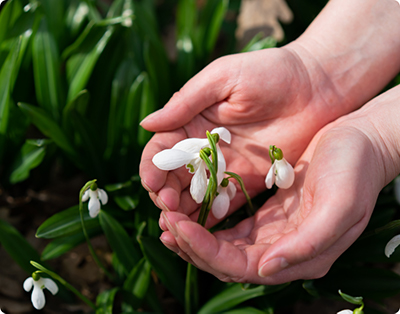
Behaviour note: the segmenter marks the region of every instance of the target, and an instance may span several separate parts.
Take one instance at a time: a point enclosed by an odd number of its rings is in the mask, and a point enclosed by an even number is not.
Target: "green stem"
[[[96,306],[88,299],[78,291],[78,290],[57,274],[47,269],[38,263],[34,261],[30,261],[31,264],[38,269],[52,277],[54,279],[58,281],[67,288],[71,291],[84,302],[93,309],[96,310]]]
[[[237,180],[241,188],[241,189],[245,196],[250,209],[250,214],[251,216],[255,214],[255,211],[250,197],[245,188],[244,182],[243,181],[241,177],[237,174],[232,172],[226,172],[228,171],[224,172],[231,177]]]
[[[81,190],[79,196],[79,204],[80,218],[83,232],[90,252],[94,260],[98,266],[98,267],[102,269],[105,274],[113,281],[114,279],[112,275],[103,265],[95,252],[95,251],[91,243],[85,226],[83,214],[83,206],[82,197],[84,193],[91,185],[97,181],[96,179],[91,181],[87,182]]]
[[[192,264],[188,263],[187,268],[186,280],[185,287],[185,314],[189,314],[193,313],[197,310],[198,304],[198,295],[197,274],[197,270]]]

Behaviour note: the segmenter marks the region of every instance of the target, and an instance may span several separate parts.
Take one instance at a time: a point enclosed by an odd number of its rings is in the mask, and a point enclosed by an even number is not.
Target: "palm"
[[[164,149],[170,148],[176,143],[188,137],[205,137],[205,131],[224,125],[233,135],[232,145],[222,145],[222,149],[227,160],[227,170],[237,173],[242,177],[251,196],[256,195],[265,188],[264,180],[270,165],[268,154],[269,145],[274,144],[282,148],[289,162],[295,163],[314,134],[328,121],[328,117],[321,108],[321,95],[313,95],[309,75],[299,64],[298,59],[289,50],[275,49],[252,53],[251,57],[240,55],[220,59],[200,73],[184,87],[178,96],[174,96],[171,102],[167,105],[156,124],[147,126],[148,129],[158,132],[144,150],[141,167],[142,179],[150,190],[158,192],[158,196],[152,194],[153,200],[157,197],[169,210],[178,210],[190,215],[198,207],[190,199],[187,190],[191,177],[184,168],[168,173],[162,173],[152,165],[151,159],[154,154]],[[244,198],[238,198],[231,211],[242,205]],[[186,109],[187,101],[191,101],[191,113]],[[210,82],[210,77],[213,73],[215,82]],[[224,69],[217,74],[214,69]],[[197,90],[196,95],[192,95],[193,88]],[[280,68],[275,67],[279,62]],[[159,132],[172,129],[167,132]]]
[[[374,152],[369,141],[361,131],[341,127],[322,132],[312,142],[296,165],[296,180],[294,186],[287,190],[280,190],[266,202],[256,215],[241,222],[234,228],[218,232],[213,235],[186,216],[178,213],[166,213],[170,228],[179,222],[179,237],[172,238],[170,232],[165,232],[162,239],[179,247],[183,258],[223,280],[267,284],[275,284],[301,278],[305,279],[323,276],[334,261],[359,235],[365,227],[372,212],[374,202],[381,187]],[[279,263],[270,265],[267,271],[268,277],[260,277],[258,273],[261,265],[272,257],[284,257],[289,265],[283,269]]]

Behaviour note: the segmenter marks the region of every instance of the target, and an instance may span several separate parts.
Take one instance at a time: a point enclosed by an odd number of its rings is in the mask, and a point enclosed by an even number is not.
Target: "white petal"
[[[96,217],[99,213],[100,209],[100,202],[98,198],[96,197],[91,197],[88,206],[89,214],[92,218]]]
[[[23,285],[24,290],[28,292],[32,289],[33,284],[33,280],[34,281],[32,277],[27,278],[24,282]]]
[[[347,310],[343,310],[337,313],[338,314],[353,314],[353,311],[351,310],[345,309]]]
[[[204,198],[207,188],[207,176],[205,168],[205,164],[203,161],[199,166],[197,170],[192,178],[191,182],[190,191],[192,197],[195,201],[198,204],[202,202]]]
[[[265,180],[266,186],[269,189],[271,189],[275,181],[275,173],[274,175],[275,169],[275,162],[274,162],[269,170],[268,174],[267,175]]]
[[[394,313],[396,314],[400,314],[400,310],[399,308],[398,312]]]
[[[397,247],[398,246],[400,245],[400,235],[397,235],[391,239],[387,244],[385,248],[385,255],[389,258],[393,253]]]
[[[212,206],[212,210],[211,210],[215,218],[220,219],[224,217],[227,213],[229,209],[230,201],[226,188],[224,188],[221,192],[215,199]]]
[[[0,308],[0,314],[5,314],[7,313],[3,312]]]
[[[293,168],[283,157],[283,159],[275,161],[276,167],[275,173],[276,173],[275,183],[279,188],[286,189],[290,188],[294,182],[294,177],[295,177]]]
[[[98,189],[98,195],[100,200],[103,205],[107,204],[108,200],[108,196],[106,192],[102,189]]]
[[[235,197],[237,190],[236,185],[231,182],[230,181],[227,187],[226,186],[228,197],[229,195],[229,199],[231,200]]]
[[[218,133],[220,138],[220,139],[229,144],[231,143],[231,133],[227,129],[223,127],[219,127],[212,130],[211,133],[212,134]]]
[[[198,154],[201,149],[207,146],[208,146],[209,143],[207,138],[203,139],[197,138],[189,138],[175,144],[175,145],[171,148],[175,150],[175,149],[183,151],[189,153],[196,153]]]
[[[37,282],[35,282],[31,298],[32,303],[34,307],[38,310],[42,309],[45,305],[45,297],[43,291]]]
[[[197,154],[192,153],[188,153],[184,151],[175,149],[168,149],[160,152],[153,157],[152,161],[159,169],[164,170],[173,170],[185,165],[186,164],[190,163],[191,160],[199,156],[198,151]]]
[[[218,183],[217,182],[218,186],[219,186],[224,178],[226,169],[226,161],[218,144],[217,147],[218,165],[217,177]]]
[[[400,176],[396,177],[396,178],[394,182],[394,191],[395,197],[398,203],[400,204]]]
[[[86,202],[89,198],[89,190],[91,189],[89,189],[85,191],[82,197],[82,202]]]
[[[48,278],[42,278],[45,288],[47,288],[53,295],[57,294],[58,290],[58,286],[57,285],[52,279]]]

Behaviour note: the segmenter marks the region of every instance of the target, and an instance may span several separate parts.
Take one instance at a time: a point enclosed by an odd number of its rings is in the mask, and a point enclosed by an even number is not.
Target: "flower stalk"
[[[102,269],[105,274],[112,280],[114,279],[112,275],[103,265],[97,255],[92,245],[85,226],[83,215],[83,203],[82,199],[85,192],[87,190],[94,184],[96,184],[97,179],[93,179],[95,180],[88,181],[83,187],[80,191],[79,198],[79,204],[80,218],[83,232],[90,252],[95,262],[98,266],[98,267]]]

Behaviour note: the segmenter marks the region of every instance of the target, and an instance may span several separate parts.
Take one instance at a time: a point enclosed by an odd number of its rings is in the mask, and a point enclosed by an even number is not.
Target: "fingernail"
[[[184,231],[182,229],[180,225],[181,222],[176,222],[175,225],[175,229],[178,234],[178,236],[190,245],[190,241],[188,237]]]
[[[277,258],[275,258],[264,263],[260,268],[258,274],[261,277],[266,277],[274,274],[277,273],[288,266],[289,265],[285,258],[281,257]]]
[[[142,186],[149,192],[152,193],[154,193],[150,187],[142,180],[141,181]]]
[[[158,109],[160,110],[155,111],[144,118],[139,124],[139,125],[143,125],[141,124],[144,123],[149,120],[150,120],[152,116],[153,116],[158,112],[162,110],[163,109]]]
[[[169,209],[161,199],[160,197],[157,197],[156,201],[158,205],[159,208],[168,212],[170,211]]]
[[[165,213],[163,211],[162,215],[164,219],[164,221],[168,229],[174,236],[175,237],[179,236],[178,235],[177,231],[172,226],[172,225],[168,219]]]
[[[164,241],[160,236],[160,241],[170,250],[176,253],[177,254],[181,253],[180,252],[179,247],[178,249],[175,245],[174,247],[171,243]]]

